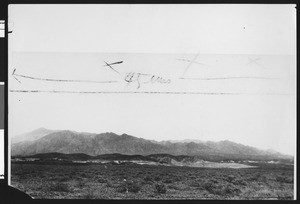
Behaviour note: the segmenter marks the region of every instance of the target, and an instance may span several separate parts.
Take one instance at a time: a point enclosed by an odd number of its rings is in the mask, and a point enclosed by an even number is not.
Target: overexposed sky
[[[159,52],[174,53],[193,53],[197,52],[218,54],[296,54],[296,12],[295,5],[191,5],[125,5],[9,5],[8,21],[13,27],[13,33],[10,37],[15,40],[10,43],[11,49],[15,51],[94,52],[138,52],[155,53]]]
[[[234,95],[224,94],[207,95],[203,94],[127,94],[31,93],[9,92],[9,134],[15,135],[41,127],[52,129],[65,129],[98,133],[105,132],[125,133],[148,139],[163,140],[195,139],[216,141],[229,140],[265,149],[271,148],[284,153],[293,154],[295,150],[296,124],[296,73],[296,40],[295,5],[66,5],[9,5],[9,23],[14,26],[9,38],[9,77],[9,90],[77,91],[138,91],[224,93],[239,93]],[[135,84],[126,85],[122,77],[129,72],[138,72],[157,75],[172,80],[169,85],[153,84],[143,84],[139,90]],[[42,78],[88,80],[119,80],[116,84],[69,83],[49,82],[20,78],[21,84],[10,75],[15,68],[17,74]],[[246,77],[242,79],[212,80],[196,81],[179,79],[189,63],[175,59],[193,59],[196,53],[200,53],[196,60],[209,66],[193,64],[184,77],[193,78]],[[117,75],[102,65],[104,61],[113,62],[122,60],[123,64],[113,66],[119,70],[122,76]],[[248,77],[269,78],[265,80],[259,79],[247,79]]]

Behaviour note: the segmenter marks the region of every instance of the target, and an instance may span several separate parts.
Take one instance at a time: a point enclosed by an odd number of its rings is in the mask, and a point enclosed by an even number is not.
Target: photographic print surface
[[[13,23],[13,32],[9,36],[9,110],[10,184],[34,198],[43,199],[218,199],[276,199],[290,200],[295,198],[296,106],[296,48],[295,5],[9,5],[9,23]]]

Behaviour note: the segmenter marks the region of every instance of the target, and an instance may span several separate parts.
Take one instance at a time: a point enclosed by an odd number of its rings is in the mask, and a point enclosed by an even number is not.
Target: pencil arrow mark
[[[112,63],[110,64],[104,61],[104,62],[107,64],[103,66],[107,66],[111,68],[112,70],[120,75],[121,74],[110,65],[116,64],[124,63],[123,62],[123,61]]]
[[[123,61],[119,61],[119,62],[110,63],[109,65],[106,63],[107,64],[103,66],[115,65],[113,64],[119,64],[123,63]]]
[[[15,79],[17,81],[20,83],[22,82],[15,76],[16,74],[15,73],[16,69],[14,69],[12,75]]]
[[[12,74],[13,77],[20,83],[21,83],[20,80],[17,79],[17,77],[25,78],[35,80],[45,81],[60,82],[72,82],[70,83],[74,82],[87,83],[114,83],[119,81],[100,81],[84,80],[74,80],[60,79],[44,78],[34,77],[25,75],[15,74],[16,70],[15,68]]]

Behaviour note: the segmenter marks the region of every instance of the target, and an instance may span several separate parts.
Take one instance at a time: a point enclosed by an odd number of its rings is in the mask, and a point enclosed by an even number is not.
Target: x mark
[[[264,67],[259,63],[257,62],[261,60],[261,58],[257,57],[259,58],[248,58],[249,62],[248,61],[247,65],[255,64],[259,66]]]
[[[121,74],[119,72],[112,67],[112,65],[119,64],[123,63],[123,61],[116,62],[112,63],[108,63],[104,61],[104,62],[107,64],[103,66],[108,66],[109,67],[114,71],[119,74]]]

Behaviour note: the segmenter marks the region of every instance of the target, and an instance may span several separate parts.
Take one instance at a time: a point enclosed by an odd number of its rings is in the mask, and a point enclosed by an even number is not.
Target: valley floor
[[[34,198],[39,199],[171,199],[246,199],[281,199],[288,200],[293,199],[293,165],[289,165],[280,166],[275,164],[262,165],[257,168],[233,169],[221,168],[223,169],[200,168],[144,165],[133,164],[127,165],[99,164],[37,164],[33,162],[28,162],[24,163],[12,163],[11,168],[11,185],[25,192]]]

